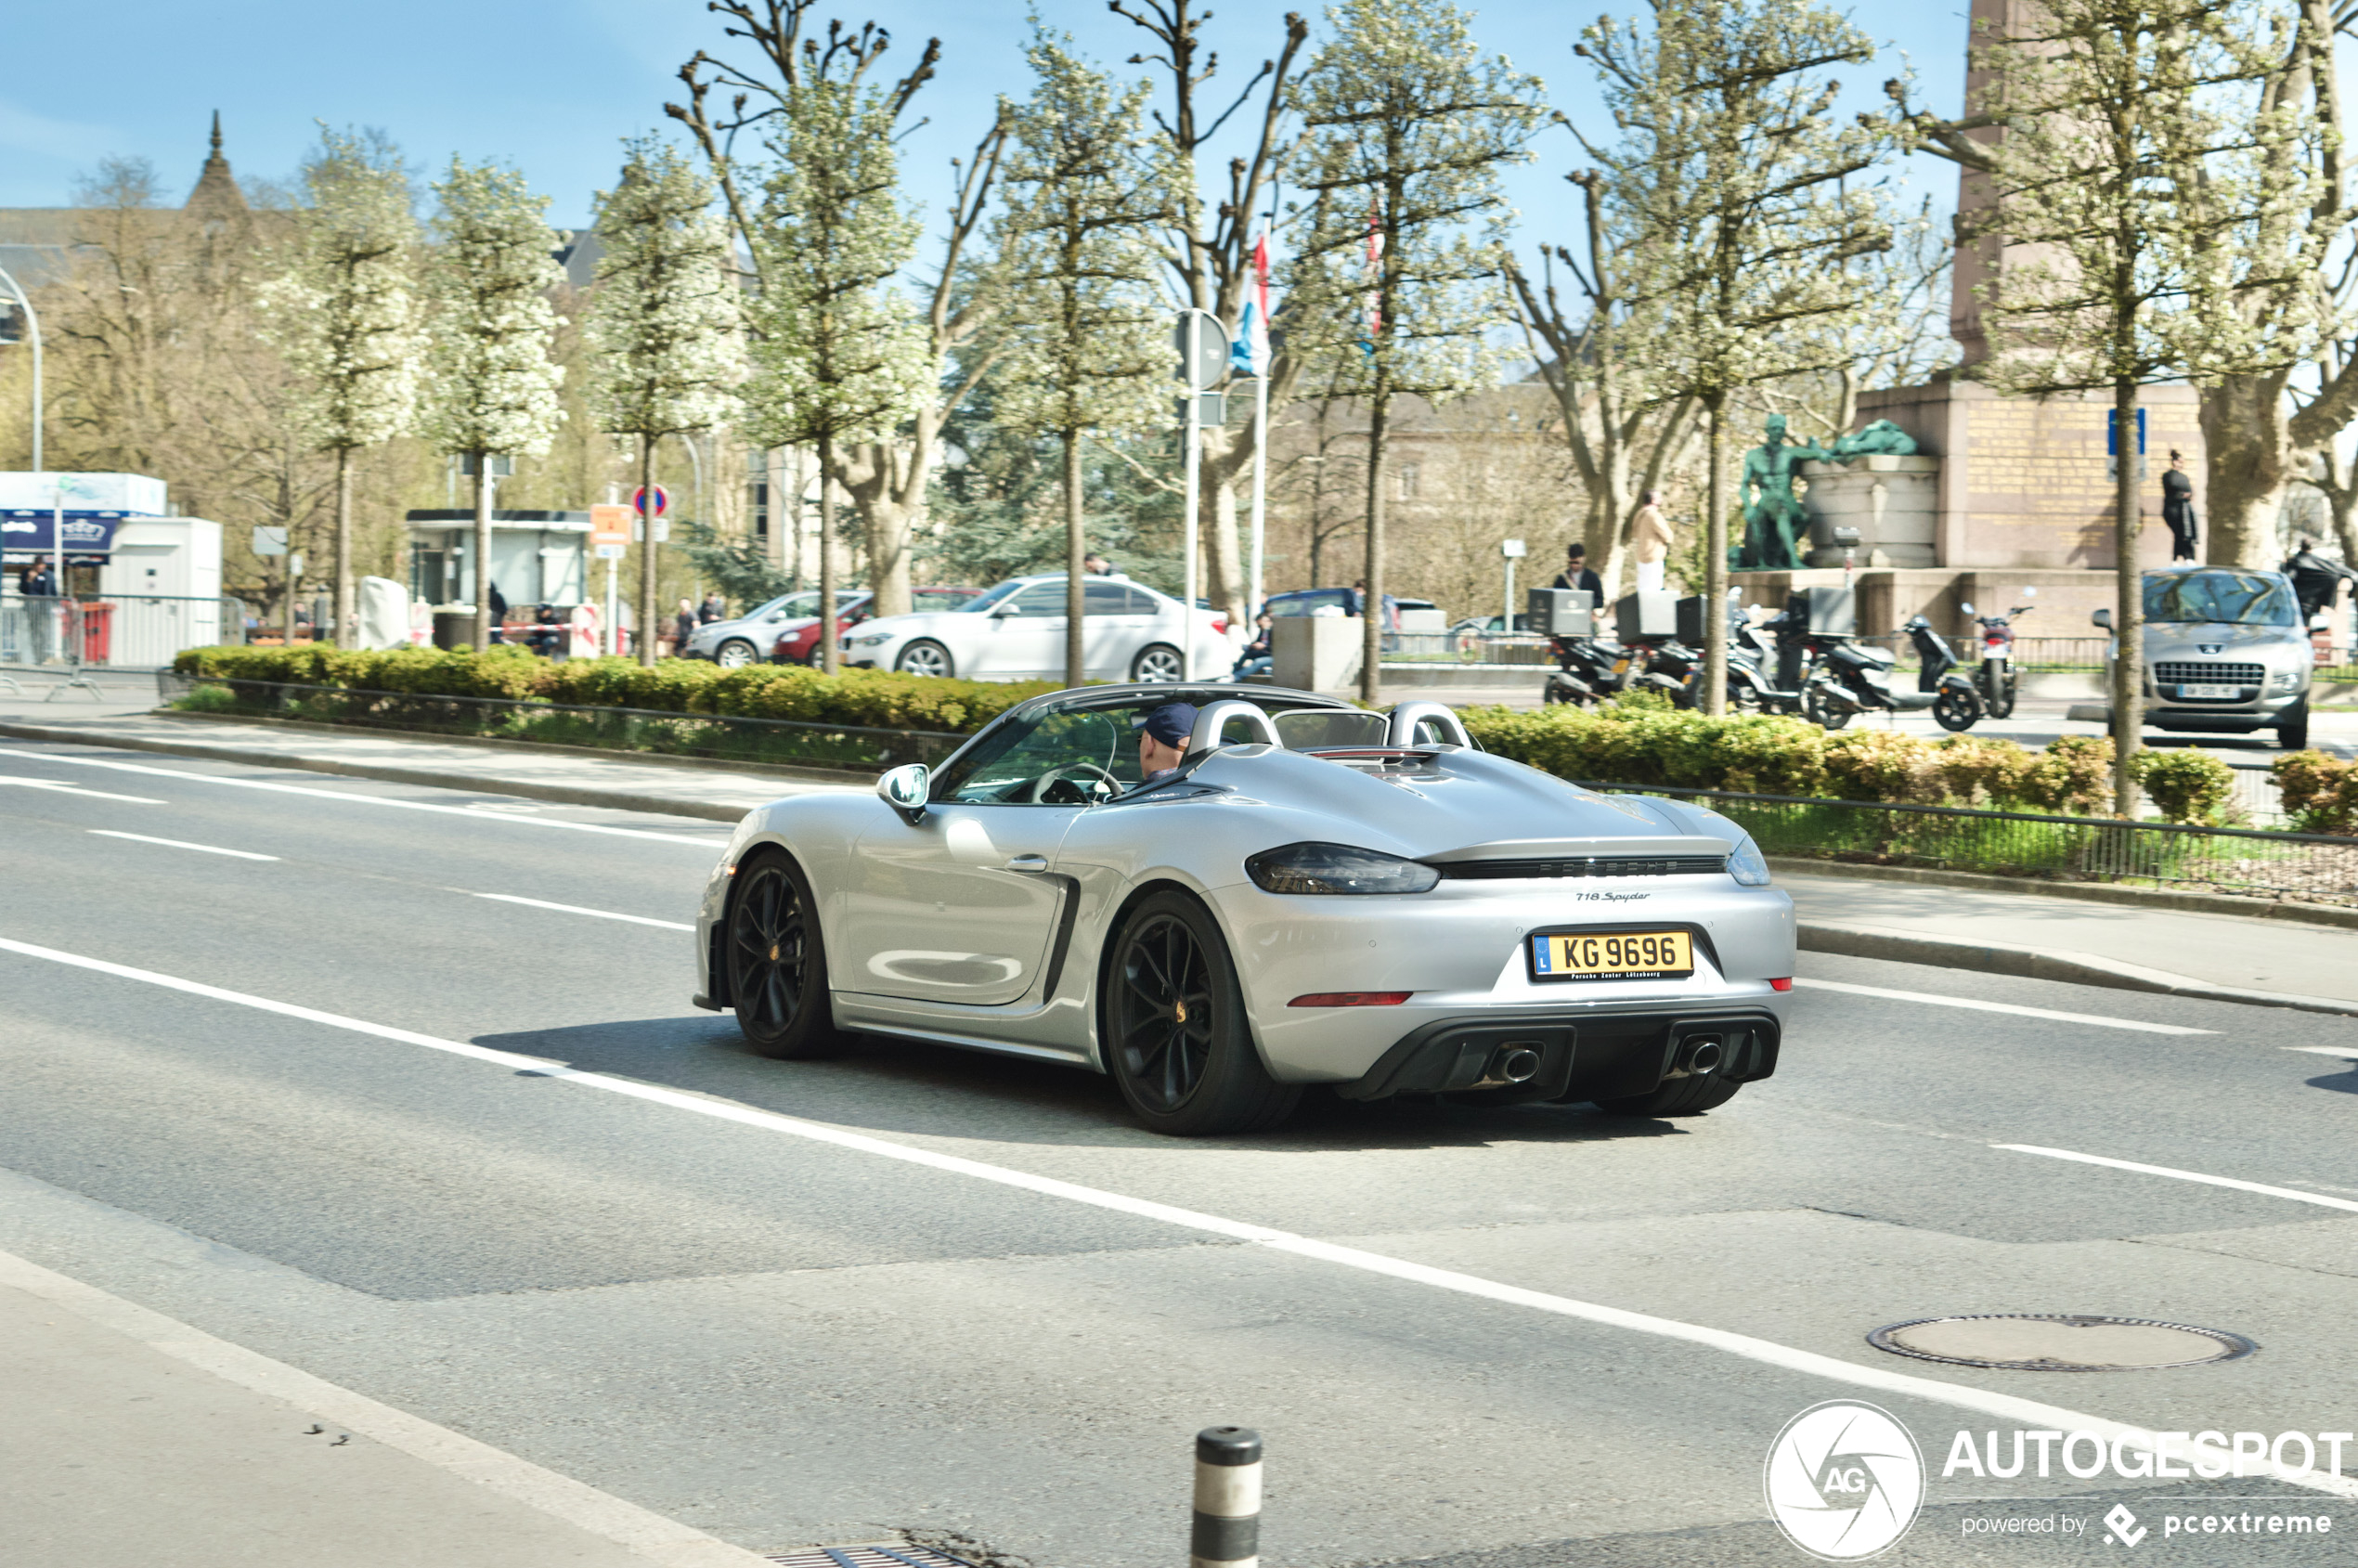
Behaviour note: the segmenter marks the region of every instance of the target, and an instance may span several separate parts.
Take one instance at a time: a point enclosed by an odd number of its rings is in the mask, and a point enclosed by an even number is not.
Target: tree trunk
[[[831,434],[822,432],[817,442],[820,491],[820,602],[819,605],[821,667],[830,677],[841,672],[841,653],[836,622],[837,592],[835,526],[834,441]]]
[[[1087,552],[1084,516],[1081,438],[1078,431],[1064,432],[1062,486],[1065,512],[1067,568],[1066,687],[1079,687],[1087,681],[1085,664],[1085,588],[1083,560]]]
[[[1380,669],[1383,616],[1383,584],[1385,499],[1383,480],[1388,424],[1389,394],[1380,383],[1372,399],[1368,432],[1367,507],[1365,584],[1361,605],[1362,628],[1362,668],[1360,676],[1360,700],[1372,705],[1381,702]]]
[[[1209,599],[1227,618],[1231,628],[1251,625],[1244,605],[1250,592],[1239,541],[1237,486],[1234,477],[1220,477],[1213,470],[1211,489],[1211,504]]]
[[[338,647],[346,647],[355,623],[355,583],[353,555],[352,476],[352,449],[343,446],[337,448],[336,505],[334,549],[334,616],[332,642]]]
[[[493,616],[490,603],[492,521],[491,490],[488,471],[489,453],[478,450],[473,454],[474,469],[474,499],[475,611],[473,641],[478,651],[489,648]]]
[[[2114,785],[2115,815],[2126,819],[2135,818],[2138,791],[2132,776],[2133,759],[2141,740],[2144,672],[2142,628],[2142,577],[2138,549],[2142,523],[2135,445],[2136,382],[2123,376],[2114,385],[2117,585],[2115,616],[2116,651],[2110,690],[2111,729],[2115,747]]]
[[[640,438],[639,482],[641,499],[641,540],[637,657],[642,667],[651,667],[656,663],[658,649],[658,544],[654,439],[643,434]]]
[[[1705,522],[1704,649],[1703,711],[1713,716],[1725,715],[1727,706],[1728,622],[1724,613],[1728,573],[1728,522],[1724,481],[1724,397],[1715,399],[1708,405],[1707,513]]]
[[[2200,392],[2199,420],[2205,441],[2205,514],[2197,520],[2203,530],[2203,560],[2211,564],[2272,569],[2277,564],[2277,524],[2295,456],[2282,374],[2228,377]]]

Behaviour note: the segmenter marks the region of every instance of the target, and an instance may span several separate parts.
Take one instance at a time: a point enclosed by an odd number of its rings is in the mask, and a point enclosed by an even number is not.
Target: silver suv
[[[2179,732],[2247,734],[2272,727],[2287,751],[2306,748],[2313,651],[2288,578],[2276,572],[2185,564],[2144,573],[2144,724]],[[2092,619],[2110,629],[2110,610],[2097,610]]]

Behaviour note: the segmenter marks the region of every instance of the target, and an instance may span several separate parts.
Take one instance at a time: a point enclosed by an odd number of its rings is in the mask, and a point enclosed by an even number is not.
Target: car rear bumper
[[[1405,1094],[1475,1093],[1493,1102],[1603,1099],[1646,1095],[1668,1079],[1697,1069],[1699,1046],[1717,1044],[1718,1060],[1700,1068],[1738,1083],[1766,1079],[1775,1070],[1781,1033],[1781,1020],[1765,1007],[1662,1006],[1583,1013],[1538,1014],[1509,1019],[1481,1014],[1432,1020],[1410,1031],[1386,1051],[1362,1079],[1335,1087],[1345,1099],[1376,1100]]]

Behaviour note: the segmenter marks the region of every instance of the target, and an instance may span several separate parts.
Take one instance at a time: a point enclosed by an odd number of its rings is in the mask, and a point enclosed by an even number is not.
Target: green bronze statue
[[[1731,565],[1737,570],[1792,570],[1803,566],[1801,544],[1807,528],[1807,515],[1793,488],[1799,463],[1806,460],[1842,462],[1865,455],[1913,455],[1915,441],[1891,421],[1879,420],[1838,438],[1830,449],[1812,442],[1787,444],[1787,419],[1773,413],[1766,421],[1764,444],[1746,452],[1738,487],[1746,534],[1743,544],[1731,550]]]

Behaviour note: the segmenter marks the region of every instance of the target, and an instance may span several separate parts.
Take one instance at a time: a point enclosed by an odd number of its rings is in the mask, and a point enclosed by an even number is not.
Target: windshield
[[[971,601],[955,607],[959,612],[985,612],[1026,586],[1024,579],[1014,579],[996,585]]]
[[[2289,588],[2282,579],[2272,575],[2226,571],[2147,576],[2144,588],[2144,618],[2151,623],[2206,623],[2264,626],[2297,626],[2298,609]]]

